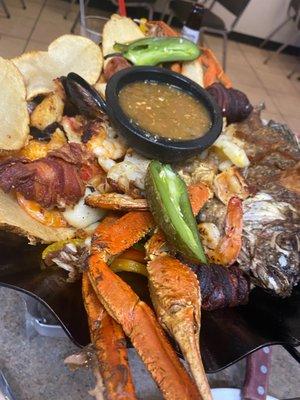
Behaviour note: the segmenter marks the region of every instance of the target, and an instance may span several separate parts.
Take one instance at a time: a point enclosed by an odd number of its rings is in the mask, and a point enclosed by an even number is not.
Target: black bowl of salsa
[[[220,108],[206,90],[185,76],[160,67],[132,67],[117,72],[108,82],[106,88],[106,111],[114,125],[132,148],[146,157],[166,162],[175,162],[196,155],[213,144],[220,134],[222,129],[222,117]],[[197,116],[198,106],[204,117]],[[134,101],[129,102],[131,95]]]

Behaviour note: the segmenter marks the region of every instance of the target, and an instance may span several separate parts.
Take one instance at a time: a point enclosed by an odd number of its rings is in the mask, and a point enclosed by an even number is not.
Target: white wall
[[[234,30],[238,32],[259,37],[264,38],[276,27],[287,18],[287,11],[290,0],[251,0],[237,25]],[[288,41],[292,44],[300,46],[300,30],[298,38],[293,40],[293,37],[298,33],[294,23],[290,22],[277,33],[275,35],[272,40],[282,43]],[[213,11],[223,18],[228,27],[232,21],[232,15],[219,4],[215,4]]]
[[[238,24],[235,28],[235,31],[246,34],[262,38],[264,38],[282,22],[287,18],[287,11],[290,0],[251,0],[241,18]],[[293,40],[293,37],[297,34],[297,30],[294,24],[290,22],[275,35],[272,40],[282,43],[288,41],[292,44],[296,45],[300,47],[300,31],[299,31],[299,36]],[[228,27],[229,27],[234,17],[225,9],[220,5],[216,3],[213,9],[215,13],[222,17]],[[164,6],[169,0],[157,0],[155,6],[156,10],[162,10]],[[209,5],[211,0],[206,3]]]

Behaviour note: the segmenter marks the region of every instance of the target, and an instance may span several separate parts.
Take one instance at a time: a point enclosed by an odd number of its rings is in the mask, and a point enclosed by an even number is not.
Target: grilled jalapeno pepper
[[[195,219],[193,215],[186,186],[183,180],[172,170],[171,166],[162,164],[158,161],[151,161],[147,171],[145,183],[146,195],[150,209],[157,224],[165,234],[168,243],[177,251],[190,260],[206,263],[206,259],[199,235]]]
[[[128,44],[122,44],[116,43],[114,46],[114,50],[121,53],[127,59],[135,65],[146,65],[153,66],[163,62],[184,61],[191,61],[199,57],[200,51],[197,45],[186,39],[179,37],[157,37],[155,38],[146,38],[137,40]]]

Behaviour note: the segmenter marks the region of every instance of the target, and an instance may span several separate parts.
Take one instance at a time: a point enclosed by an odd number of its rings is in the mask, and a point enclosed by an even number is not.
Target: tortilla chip
[[[28,238],[31,243],[41,242],[46,243],[51,243],[56,241],[68,239],[74,237],[76,229],[72,228],[54,228],[45,226],[32,218],[23,210],[21,208],[14,197],[0,190],[0,229],[3,230],[9,231]]]
[[[122,17],[114,13],[109,20],[104,26],[103,31],[102,47],[104,56],[114,53],[115,51],[113,47],[115,43],[125,43],[137,40],[142,38],[145,36],[136,23],[131,19],[126,17]]]
[[[26,93],[25,85],[21,74],[11,61],[0,58],[0,122],[0,150],[17,150],[23,147],[27,139],[29,132],[29,114],[27,109],[27,105],[25,97]]]
[[[103,59],[100,47],[91,40],[81,36],[71,35],[63,35],[50,44],[48,48],[48,52],[41,51],[26,53],[12,60],[23,76],[26,85],[27,95],[27,101],[40,94],[46,94],[54,90],[53,78],[54,79],[63,75],[65,76],[70,72],[74,72],[80,75],[92,85],[99,79],[103,64]]]

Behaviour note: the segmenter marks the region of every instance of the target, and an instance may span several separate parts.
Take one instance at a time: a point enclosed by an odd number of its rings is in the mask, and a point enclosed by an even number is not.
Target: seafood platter
[[[137,399],[127,357],[127,346],[133,346],[166,399],[212,399],[206,373],[222,369],[264,344],[281,343],[297,358],[295,347],[300,344],[299,268],[299,205],[300,201],[299,172],[300,153],[297,138],[286,126],[262,121],[259,108],[249,102],[246,94],[235,88],[210,49],[198,46],[182,37],[163,22],[142,20],[138,22],[113,14],[104,26],[102,44],[98,45],[83,36],[63,35],[49,45],[48,51],[31,52],[10,60],[0,58],[0,110],[2,122],[0,129],[0,224],[1,228],[0,283],[31,295],[48,307],[72,340],[82,348],[90,343],[88,351],[95,373],[102,382],[98,399]]]

